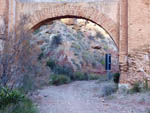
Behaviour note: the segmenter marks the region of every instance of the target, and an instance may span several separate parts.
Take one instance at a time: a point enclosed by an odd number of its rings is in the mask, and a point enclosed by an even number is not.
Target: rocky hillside
[[[115,44],[109,36],[102,28],[97,25],[85,20],[81,19],[60,19],[62,20],[58,20],[51,22],[47,23],[44,25],[35,30],[34,35],[36,44],[40,47],[42,51],[39,55],[39,60],[45,63],[46,64],[47,62],[52,63],[49,65],[53,65],[51,64],[54,63],[60,66],[70,67],[73,71],[79,71],[83,72],[100,74],[104,74],[105,70],[105,54],[107,53],[111,53],[112,55],[112,69],[113,73],[118,72],[118,51]]]

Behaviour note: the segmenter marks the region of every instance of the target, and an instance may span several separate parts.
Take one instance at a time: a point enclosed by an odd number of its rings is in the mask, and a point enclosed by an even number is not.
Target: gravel
[[[139,97],[140,98],[144,97],[146,100],[149,96],[149,93],[140,94],[126,95],[122,95],[119,93],[113,94],[109,96],[103,97],[101,97],[99,92],[102,87],[103,89],[103,83],[99,83],[96,81],[77,81],[66,85],[58,86],[54,86],[46,87],[35,92],[34,92],[32,97],[38,107],[40,111],[40,113],[148,113],[148,110],[150,110],[150,105],[149,101],[139,101]]]

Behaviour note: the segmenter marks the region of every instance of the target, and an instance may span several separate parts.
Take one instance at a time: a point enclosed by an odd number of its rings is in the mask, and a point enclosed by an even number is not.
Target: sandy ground
[[[102,85],[102,83],[97,83],[97,81],[77,81],[66,85],[45,87],[35,92],[34,92],[32,97],[38,107],[40,111],[40,113],[148,113],[148,110],[150,110],[150,91],[149,93],[139,94],[125,95],[117,93],[107,97],[100,97],[99,94],[100,89]]]

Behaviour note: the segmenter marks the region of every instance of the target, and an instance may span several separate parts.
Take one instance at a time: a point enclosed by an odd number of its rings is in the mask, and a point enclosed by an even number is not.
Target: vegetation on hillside
[[[77,71],[84,72],[92,74],[94,73],[99,74],[104,74],[105,72],[105,54],[107,53],[111,53],[112,55],[112,69],[113,73],[115,73],[119,71],[118,62],[117,48],[110,36],[101,28],[97,25],[83,19],[79,19],[69,18],[69,20],[65,19],[61,20],[55,20],[50,23],[46,23],[35,30],[34,34],[33,35],[35,40],[34,43],[41,49],[41,53],[40,53],[38,58],[40,62],[46,63],[47,66],[51,67],[52,71],[57,70],[58,64],[60,69],[60,67],[70,68],[70,71]],[[71,23],[68,22],[71,21]]]

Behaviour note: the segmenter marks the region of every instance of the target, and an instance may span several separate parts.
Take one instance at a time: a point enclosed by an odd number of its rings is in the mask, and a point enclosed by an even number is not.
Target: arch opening
[[[41,26],[54,21],[54,20],[65,19],[69,18],[82,19],[86,20],[93,23],[101,28],[108,34],[115,44],[118,49],[118,45],[117,40],[114,39],[114,37],[112,37],[110,33],[102,26],[96,22],[90,19],[80,16],[68,15],[64,15],[66,16],[59,16],[51,18],[48,18],[40,22],[33,26],[32,26],[31,30],[33,31],[37,29]]]
[[[118,49],[114,41],[111,36],[107,33],[105,29],[98,25],[94,22],[84,18],[80,17],[69,16],[65,16],[63,17],[59,17],[47,19],[41,22],[32,28],[33,32],[33,36],[35,37],[36,43],[41,49],[42,52],[39,54],[39,58],[41,61],[44,57],[44,64],[46,60],[46,65],[50,67],[54,74],[64,74],[68,73],[72,78],[72,73],[80,72],[79,76],[83,74],[80,73],[88,74],[101,75],[105,75],[106,71],[105,70],[105,54],[107,53],[111,53],[112,55],[112,74],[119,73]],[[55,65],[58,68],[60,69],[55,69]]]

